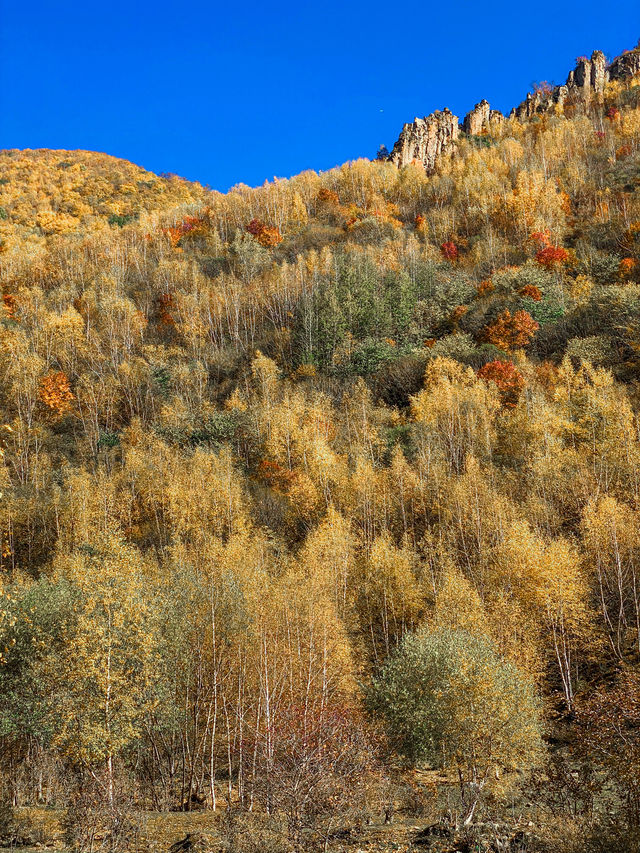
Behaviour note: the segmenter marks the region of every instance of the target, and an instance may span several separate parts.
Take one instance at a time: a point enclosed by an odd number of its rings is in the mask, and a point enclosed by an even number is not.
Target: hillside
[[[43,235],[94,230],[104,223],[120,225],[136,220],[145,212],[170,208],[178,204],[201,203],[207,195],[199,184],[190,183],[175,176],[158,176],[126,161],[104,154],[80,151],[41,150],[6,150],[0,152],[0,206],[3,212],[2,233],[5,239],[11,232],[7,225],[25,229],[20,234],[25,237],[34,231]]]
[[[172,176],[163,178],[104,153],[48,151],[0,151],[0,837],[22,845],[50,842],[76,851],[164,849],[188,830],[195,849],[241,851],[341,850],[636,851],[640,848],[640,393],[640,48],[612,61],[580,58],[564,87],[542,87],[505,118],[480,102],[463,122],[443,111],[405,126],[392,154],[222,194]]]

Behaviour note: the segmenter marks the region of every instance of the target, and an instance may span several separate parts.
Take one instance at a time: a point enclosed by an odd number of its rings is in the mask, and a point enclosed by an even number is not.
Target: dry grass
[[[226,850],[225,837],[225,814],[222,809],[215,813],[202,811],[187,813],[171,812],[165,813],[143,812],[139,814],[140,830],[138,850],[131,853],[162,853],[189,833],[194,836],[203,835],[210,839],[212,853]],[[333,853],[354,853],[359,850],[366,850],[372,853],[392,851],[402,853],[411,849],[410,838],[424,825],[424,821],[405,818],[399,814],[391,825],[385,825],[381,816],[357,833],[331,839],[327,849]],[[20,837],[29,843],[13,848],[21,853],[36,853],[45,849],[69,853],[65,845],[62,824],[64,814],[62,810],[33,807],[18,809],[16,816],[20,826]],[[243,832],[250,834],[254,822],[257,838],[264,834],[266,824],[264,816],[242,815]],[[274,819],[274,831],[283,827],[277,827]]]

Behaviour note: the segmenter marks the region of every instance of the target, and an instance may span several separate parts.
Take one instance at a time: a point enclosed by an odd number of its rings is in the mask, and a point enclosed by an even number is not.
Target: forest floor
[[[223,812],[195,811],[190,813],[176,812],[143,812],[134,816],[139,826],[139,833],[126,848],[135,853],[167,853],[173,845],[189,836],[194,840],[193,853],[222,853],[229,849],[229,836]],[[381,853],[426,850],[425,846],[414,846],[413,841],[430,821],[397,814],[391,824],[385,824],[382,816],[377,816],[370,824],[357,831],[336,831],[332,833],[325,848],[328,853]],[[69,848],[65,844],[62,812],[56,809],[31,807],[16,810],[16,819],[21,830],[18,835],[24,842],[0,850],[14,850],[20,853],[41,853],[45,850],[54,850],[58,853],[68,853]],[[277,826],[258,816],[240,818],[236,827],[236,849],[264,853],[283,851],[282,834]],[[314,849],[319,849],[316,836]]]
[[[383,810],[369,815],[369,823],[355,821],[355,814],[344,815],[312,833],[303,833],[300,847],[305,850],[322,850],[326,853],[418,853],[451,853],[455,851],[522,850],[525,839],[532,832],[546,834],[553,826],[543,826],[547,821],[527,801],[513,802],[507,823],[476,825],[473,840],[453,839],[443,832],[444,826],[438,822],[452,804],[442,798],[442,784],[439,797],[409,803],[396,800],[392,823],[386,823]],[[126,817],[135,829],[118,849],[133,853],[168,853],[173,846],[173,853],[227,853],[232,850],[250,853],[284,853],[291,849],[287,842],[286,821],[281,817],[270,817],[263,813],[233,810],[231,815],[222,807],[215,812],[205,809],[188,812],[131,811]],[[22,843],[11,848],[18,853],[42,853],[46,850],[69,853],[64,831],[65,811],[55,808],[29,807],[15,809],[16,837]],[[415,774],[424,784],[443,779],[432,771]],[[97,831],[93,847],[94,853],[100,849],[101,837]],[[179,845],[186,838],[190,843]]]

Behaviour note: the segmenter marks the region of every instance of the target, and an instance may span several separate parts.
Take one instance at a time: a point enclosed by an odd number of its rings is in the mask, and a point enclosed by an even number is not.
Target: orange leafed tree
[[[178,244],[183,235],[181,228],[178,226],[170,226],[162,229],[170,241],[172,246],[175,248]]]
[[[532,233],[529,237],[529,241],[535,245],[540,249],[544,248],[550,245],[550,235],[548,229],[543,231],[537,231]]]
[[[464,316],[468,313],[468,305],[457,305],[453,310],[451,316],[451,322],[453,330],[457,330],[460,322]]]
[[[519,292],[522,297],[528,298],[536,302],[541,301],[542,297],[542,293],[538,287],[534,285],[528,284],[522,288]]]
[[[517,311],[513,314],[506,308],[485,330],[485,337],[488,342],[507,352],[526,347],[530,344],[535,334],[539,330],[539,325],[527,311],[521,310]]]
[[[263,459],[258,466],[258,473],[261,479],[272,488],[282,493],[287,493],[298,478],[297,473],[286,468],[274,461]]]
[[[2,301],[5,313],[8,318],[14,319],[15,303],[15,298],[13,294],[9,293],[4,293],[2,297]]]
[[[267,248],[271,248],[275,247],[281,243],[283,238],[278,229],[267,225],[260,220],[253,218],[246,227],[246,231],[250,234],[263,246]]]
[[[171,312],[175,309],[175,301],[173,293],[169,292],[161,294],[158,298],[158,322],[164,326],[175,326],[175,321]]]
[[[552,393],[557,386],[560,380],[560,373],[558,368],[549,360],[545,360],[537,367],[535,372],[537,379],[540,384],[547,392]]]
[[[335,192],[326,188],[321,188],[317,195],[317,201],[321,203],[333,205],[339,205],[340,202],[338,194]]]
[[[627,278],[631,277],[635,270],[637,266],[637,262],[634,258],[626,257],[621,260],[619,266],[619,273],[622,278]]]
[[[486,296],[491,293],[494,289],[494,284],[490,278],[482,281],[478,284],[476,289],[478,297],[482,298],[482,297]]]
[[[523,377],[512,362],[508,361],[495,360],[484,365],[478,372],[478,377],[488,382],[493,382],[498,388],[503,405],[508,408],[514,408],[517,404],[521,392],[525,384]]]
[[[41,379],[39,393],[42,401],[55,416],[61,417],[68,412],[71,408],[74,397],[67,377],[63,371],[51,371]]]

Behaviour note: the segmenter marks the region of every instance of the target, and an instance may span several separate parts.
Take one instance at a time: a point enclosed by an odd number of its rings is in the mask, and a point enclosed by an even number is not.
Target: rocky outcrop
[[[637,47],[620,55],[608,67],[602,51],[594,51],[590,58],[580,56],[575,67],[569,74],[565,84],[558,86],[543,84],[532,93],[528,93],[524,101],[510,112],[510,117],[522,121],[547,112],[567,111],[588,113],[603,103],[605,86],[609,80],[627,80],[640,74],[640,41]],[[447,109],[436,111],[428,116],[405,125],[390,155],[381,149],[377,158],[390,161],[400,168],[414,161],[422,164],[428,173],[433,172],[438,159],[442,154],[453,150],[461,128],[469,137],[490,133],[491,125],[506,119],[498,110],[491,110],[488,101],[482,100],[466,115],[460,129],[457,117]]]
[[[476,105],[465,117],[463,121],[462,128],[465,133],[469,135],[479,135],[489,132],[491,124],[503,121],[504,117],[500,111],[496,110],[491,110],[488,101],[484,99]]]
[[[627,79],[640,74],[640,41],[637,47],[631,51],[626,51],[615,59],[613,61],[609,67],[609,79],[614,80]]]
[[[492,123],[504,120],[504,116],[497,110],[491,110],[488,101],[482,100],[465,118],[461,126],[457,117],[448,109],[437,111],[423,118],[415,118],[414,122],[405,125],[390,155],[385,156],[378,152],[378,159],[387,159],[400,168],[412,162],[419,162],[429,174],[434,170],[437,159],[444,153],[453,149],[461,129],[469,135],[480,135],[488,132]]]
[[[591,58],[579,57],[575,69],[570,72],[564,85],[552,87],[544,84],[532,93],[528,93],[526,99],[517,107],[512,110],[511,116],[520,120],[527,119],[539,114],[554,111],[556,106],[563,108],[570,105],[580,111],[588,112],[594,104],[602,103],[605,85],[610,77],[604,54],[600,51],[594,51]]]
[[[592,101],[601,102],[605,85],[608,80],[608,73],[606,59],[602,51],[594,51],[590,59],[583,57],[578,59],[576,67],[568,76],[566,84],[569,98],[574,93],[588,109]]]
[[[487,100],[483,99],[480,103],[476,104],[474,108],[466,115],[463,121],[463,131],[468,134],[473,135],[478,135],[488,128],[490,117],[490,106]]]
[[[447,109],[437,111],[421,119],[417,117],[412,124],[406,123],[388,159],[400,168],[414,161],[421,163],[427,172],[432,172],[438,157],[443,153],[453,147],[458,137],[459,131],[458,118]]]

